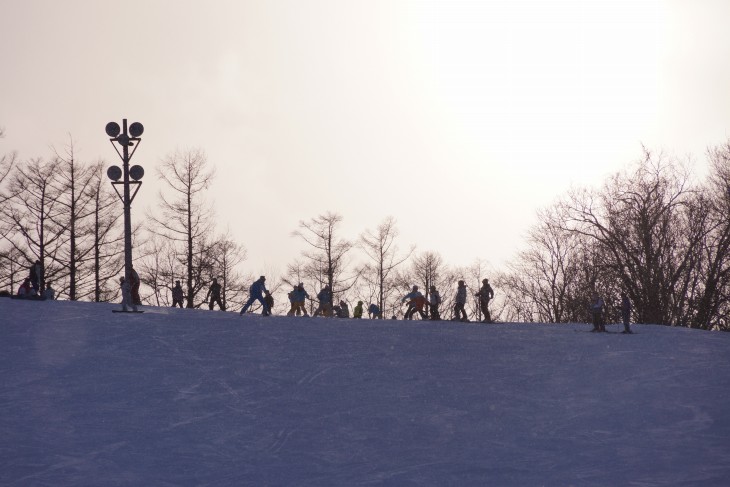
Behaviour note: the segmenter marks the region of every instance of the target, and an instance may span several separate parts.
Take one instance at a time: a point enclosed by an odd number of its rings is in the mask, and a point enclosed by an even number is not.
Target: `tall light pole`
[[[143,168],[138,165],[129,167],[129,162],[139,145],[144,128],[140,122],[133,122],[128,128],[127,119],[123,119],[122,129],[116,122],[109,122],[106,126],[106,134],[110,137],[110,141],[123,162],[122,170],[117,166],[111,166],[107,171],[107,175],[112,181],[113,186],[123,203],[124,209],[125,272],[125,281],[131,284],[132,268],[132,238],[131,215],[131,204],[142,184],[140,180],[144,174]],[[119,192],[118,185],[123,185],[123,193]],[[130,185],[135,185],[133,194],[130,190]],[[134,147],[130,155],[129,147]],[[121,153],[116,144],[122,147]]]

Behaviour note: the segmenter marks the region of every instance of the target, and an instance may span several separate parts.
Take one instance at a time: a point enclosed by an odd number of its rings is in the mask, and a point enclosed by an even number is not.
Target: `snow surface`
[[[730,485],[730,334],[657,326],[635,326],[638,335],[588,333],[589,325],[477,324],[269,317],[212,311],[144,307],[146,314],[112,314],[120,305],[0,299],[2,384],[0,393],[0,484],[6,486],[102,486],[243,485],[353,486],[362,485],[425,486],[585,486]]]

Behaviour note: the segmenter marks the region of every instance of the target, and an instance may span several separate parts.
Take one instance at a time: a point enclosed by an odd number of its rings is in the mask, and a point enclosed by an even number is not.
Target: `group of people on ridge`
[[[408,307],[404,315],[404,319],[411,320],[416,311],[420,315],[422,320],[441,320],[439,308],[442,301],[440,295],[435,286],[431,285],[428,295],[428,299],[420,292],[418,286],[414,285],[410,293],[404,296],[400,302],[407,303]],[[454,309],[454,321],[469,321],[465,307],[468,295],[467,288],[465,281],[459,280],[457,286]],[[481,289],[474,295],[479,298],[479,304],[483,317],[482,322],[488,323],[492,323],[491,315],[488,308],[489,302],[494,296],[494,292],[489,283],[488,279],[483,279]],[[428,319],[423,309],[428,305],[430,312],[430,316]]]
[[[410,293],[403,297],[401,303],[407,303],[407,309],[403,318],[410,321],[417,311],[422,320],[441,320],[439,309],[442,302],[441,297],[435,286],[431,285],[427,298],[420,292],[418,286],[414,285]],[[317,306],[312,315],[317,316],[350,318],[350,309],[346,302],[340,301],[338,305],[334,305],[331,287],[327,283],[316,296]],[[269,292],[265,287],[265,277],[261,276],[258,280],[253,283],[249,291],[249,298],[239,313],[242,315],[247,312],[253,303],[257,301],[261,302],[263,308],[262,315],[270,315],[274,300]],[[287,316],[309,316],[306,306],[306,300],[311,299],[304,287],[303,283],[298,283],[288,294],[290,306]],[[491,317],[488,306],[490,301],[494,296],[494,292],[489,283],[488,279],[483,279],[481,289],[475,294],[479,299],[480,309],[483,315],[483,322],[492,323]],[[464,281],[459,280],[454,309],[455,320],[468,321],[465,306],[467,299],[467,287]],[[382,312],[376,304],[372,303],[368,306],[367,312],[370,318],[382,318]],[[358,301],[351,317],[358,319],[362,318],[364,311],[364,301]],[[427,305],[430,312],[430,317],[424,310]]]
[[[29,268],[29,273],[17,290],[16,297],[23,299],[48,300],[55,300],[55,292],[50,281],[45,282],[42,286],[43,267],[38,259]]]

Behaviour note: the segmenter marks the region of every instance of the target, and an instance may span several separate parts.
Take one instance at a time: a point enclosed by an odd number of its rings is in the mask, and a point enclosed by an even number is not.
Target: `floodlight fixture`
[[[144,130],[144,128],[142,124],[138,122],[133,122],[129,127],[129,134],[133,137],[139,137],[143,134]]]
[[[110,179],[114,181],[118,181],[122,176],[123,175],[122,170],[120,167],[116,166],[110,166],[107,171],[107,175]]]
[[[133,165],[129,170],[129,175],[133,180],[137,181],[141,179],[144,175],[144,169],[139,165]]]
[[[106,125],[105,129],[108,136],[114,138],[118,136],[121,130],[119,125],[115,122],[110,122]]]

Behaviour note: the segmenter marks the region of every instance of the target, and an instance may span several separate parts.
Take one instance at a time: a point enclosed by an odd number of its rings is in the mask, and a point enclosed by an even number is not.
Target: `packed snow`
[[[634,326],[635,335],[618,334],[618,325],[609,325],[610,334],[589,333],[590,325],[497,324],[286,317],[213,311],[144,307],[145,314],[110,313],[120,305],[54,301],[32,302],[2,298],[0,302],[2,381],[0,388],[0,484],[8,486],[132,486],[243,485],[346,486],[369,485],[414,486],[593,486],[730,485],[730,334],[650,325]]]

